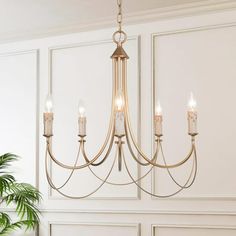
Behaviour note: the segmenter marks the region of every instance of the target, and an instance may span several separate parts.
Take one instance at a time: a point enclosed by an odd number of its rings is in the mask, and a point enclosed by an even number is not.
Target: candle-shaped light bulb
[[[155,114],[158,115],[162,115],[162,108],[160,104],[160,103],[159,101],[155,109]]]
[[[197,106],[196,100],[195,100],[192,92],[191,91],[190,98],[188,104],[188,131],[189,135],[193,135],[192,136],[197,134],[197,119],[196,104]]]
[[[196,107],[197,104],[195,99],[194,98],[192,91],[190,94],[190,98],[188,104],[188,106],[189,110],[194,111],[195,111]]]
[[[79,103],[79,117],[78,121],[79,125],[79,136],[81,137],[85,137],[86,135],[86,124],[85,109],[84,101],[82,100],[80,100]]]
[[[121,137],[125,135],[124,118],[125,120],[124,113],[124,100],[123,96],[122,91],[119,91],[116,97],[115,104],[116,108],[115,121],[115,135],[119,137]]]
[[[51,94],[49,94],[46,99],[45,104],[44,122],[44,136],[48,138],[52,136],[53,134],[53,114],[52,109],[53,111],[53,105],[52,98]]]
[[[85,105],[83,100],[79,100],[79,115],[80,117],[84,117],[85,115]]]
[[[46,98],[45,105],[45,110],[47,113],[51,113],[53,109],[53,104],[52,95],[50,94],[48,94]]]
[[[155,135],[160,136],[158,137],[162,136],[162,109],[160,103],[161,102],[158,102],[156,107],[155,110],[154,124],[155,130]]]
[[[119,91],[116,97],[115,103],[116,107],[117,112],[118,111],[122,111],[124,107],[124,100],[123,95],[121,91]]]

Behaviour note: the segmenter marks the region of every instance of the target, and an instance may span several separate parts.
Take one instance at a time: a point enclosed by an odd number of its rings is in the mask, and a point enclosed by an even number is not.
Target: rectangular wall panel
[[[110,41],[100,41],[98,42],[88,43],[76,45],[69,45],[50,49],[51,71],[51,80],[55,114],[54,123],[53,152],[54,151],[57,159],[65,163],[73,165],[76,159],[78,144],[78,105],[81,98],[85,105],[87,121],[87,134],[85,146],[88,158],[92,159],[104,143],[109,123],[111,109],[112,85],[112,61],[110,57],[115,48],[114,44]],[[128,63],[129,68],[128,73],[128,81],[130,104],[130,112],[133,123],[133,127],[137,136],[136,129],[138,125],[139,113],[139,45],[138,38],[132,38],[127,41],[125,48],[128,54],[132,59]],[[98,187],[102,182],[93,175],[87,167],[86,169],[75,171],[68,185],[61,190],[65,192],[70,192],[71,196],[80,195],[86,195]],[[132,199],[138,198],[138,190],[135,185],[123,186],[105,185],[91,198]],[[100,167],[92,167],[92,169],[100,178],[105,179],[111,168],[116,152],[116,144],[105,162]],[[112,173],[107,181],[121,183],[130,182],[130,178],[124,168],[124,162],[122,172],[118,172],[118,164],[116,160]],[[53,179],[58,187],[68,177],[71,172],[53,165],[51,171]],[[138,171],[137,166],[128,153],[126,157],[129,166],[135,179],[138,177]],[[54,190],[50,195],[54,198],[61,198]],[[85,163],[80,152],[78,163]],[[98,162],[103,158],[107,150],[106,148]]]
[[[37,99],[38,93],[37,89],[38,77],[38,52],[35,50],[29,51],[16,52],[5,54],[0,54],[0,105],[1,109],[0,124],[1,141],[0,150],[0,154],[10,152],[20,156],[19,161],[15,162],[13,170],[16,176],[18,181],[27,182],[36,185],[36,179],[37,147],[37,108]]]
[[[198,161],[198,169],[197,178],[195,183],[190,190],[184,192],[178,197],[191,198],[216,198],[220,199],[236,197],[236,183],[231,180],[236,178],[236,172],[234,171],[236,151],[234,147],[234,137],[236,130],[235,120],[234,115],[236,111],[235,106],[236,95],[235,91],[236,85],[236,71],[235,67],[236,55],[236,26],[221,26],[217,27],[208,27],[157,34],[153,36],[153,55],[154,81],[156,97],[161,102],[163,109],[164,152],[168,163],[176,163],[185,157],[189,150],[190,146],[190,138],[187,134],[187,103],[191,90],[197,99],[198,123],[198,128],[199,134],[196,138]],[[153,182],[153,186],[156,192],[168,193],[179,189],[172,183],[165,170],[159,170],[156,174]],[[184,166],[170,171],[182,185],[190,174],[192,160]]]
[[[205,236],[223,236],[221,235],[228,236],[234,236],[236,232],[236,228],[235,227],[219,226],[183,226],[179,225],[173,226],[169,225],[171,226],[166,225],[168,226],[153,226],[152,235],[153,236],[173,236],[171,235],[180,236],[190,236],[188,235],[195,236],[200,236],[198,235]]]
[[[96,235],[111,236],[109,235],[118,236],[122,235],[125,236],[139,236],[139,225],[120,224],[98,223],[51,223],[50,226],[50,235],[48,236],[63,236],[67,234],[71,236],[78,236],[76,235],[87,236]]]

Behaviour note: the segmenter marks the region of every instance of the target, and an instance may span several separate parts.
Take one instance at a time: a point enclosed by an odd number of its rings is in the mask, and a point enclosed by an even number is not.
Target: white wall
[[[151,131],[152,84],[156,84],[155,89],[162,103],[164,114],[164,147],[169,162],[179,160],[188,150],[190,141],[187,135],[186,105],[190,90],[194,92],[198,102],[199,124],[199,135],[197,139],[199,169],[196,182],[192,188],[172,198],[164,200],[152,198],[138,191],[135,187],[115,189],[106,187],[90,199],[80,200],[71,200],[63,198],[50,190],[45,179],[44,164],[45,141],[42,135],[42,115],[44,108],[44,102],[50,82],[50,74],[55,106],[55,135],[53,149],[59,159],[72,164],[75,157],[77,144],[77,105],[79,98],[83,97],[86,102],[88,121],[88,150],[91,155],[96,152],[103,139],[107,125],[110,101],[111,73],[111,62],[109,58],[114,48],[110,38],[114,29],[110,29],[0,45],[0,59],[1,103],[2,111],[1,122],[2,138],[1,152],[12,151],[22,156],[22,160],[18,163],[17,172],[20,179],[37,184],[44,197],[42,208],[43,216],[39,232],[40,236],[89,235],[139,235],[165,236],[176,235],[235,235],[236,229],[235,221],[236,207],[234,203],[236,198],[235,145],[234,135],[236,131],[235,118],[236,112],[234,102],[236,98],[236,13],[228,11],[209,15],[188,17],[125,27],[129,37],[126,49],[130,56],[129,65],[129,87],[134,127],[138,126],[138,111],[141,104],[141,143],[145,151],[151,155],[152,140]],[[77,174],[67,190],[73,194],[84,192],[98,182],[91,180],[87,173]],[[166,187],[169,182],[157,171],[154,178],[150,177],[141,183],[145,188],[166,191],[173,189]],[[52,175],[56,182],[67,176],[57,168],[52,168]],[[127,178],[116,171],[114,178]],[[135,165],[133,169],[134,174],[139,175]],[[104,168],[98,172],[104,175]],[[140,94],[142,102],[138,104]],[[181,171],[176,174],[181,178]]]

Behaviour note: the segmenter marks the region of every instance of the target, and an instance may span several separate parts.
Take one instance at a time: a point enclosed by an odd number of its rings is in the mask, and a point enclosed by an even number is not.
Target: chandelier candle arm
[[[174,177],[169,169],[167,167],[167,171],[170,177],[174,182],[175,184],[181,188],[189,188],[193,183],[196,177],[197,171],[197,160],[196,156],[195,147],[193,143],[193,154],[194,156],[192,166],[191,172],[189,176],[190,179],[192,175],[193,177],[191,183],[187,185],[181,185]],[[165,164],[166,165],[167,165],[165,157],[161,143],[161,141],[159,144],[160,146],[162,157]]]
[[[95,189],[91,192],[85,195],[81,196],[74,196],[63,193],[60,189],[61,188],[56,187],[53,182],[50,176],[48,169],[48,152],[46,152],[45,157],[45,167],[47,180],[51,188],[58,192],[59,193],[63,196],[67,198],[74,199],[81,199],[86,198],[92,195],[98,191],[106,182],[110,176],[115,164],[117,157],[117,152],[114,159],[114,160],[110,169],[107,175],[102,183]]]
[[[97,163],[92,163],[89,165],[94,166],[98,166],[102,164],[108,157],[112,149],[114,140],[114,132],[113,130],[109,146],[108,147],[107,152],[105,153],[103,158]],[[79,141],[81,144],[81,148],[82,154],[86,162],[89,163],[90,161],[86,154],[84,145],[85,141],[83,138]]]
[[[126,170],[129,176],[135,185],[144,192],[151,196],[159,198],[166,198],[171,197],[179,193],[184,190],[187,185],[189,186],[187,188],[191,187],[195,180],[196,176],[196,172],[192,179],[192,181],[190,182],[192,175],[193,170],[187,180],[183,186],[184,187],[178,187],[180,188],[176,191],[170,194],[164,195],[155,194],[152,192],[147,191],[147,190],[138,183],[136,182],[131,173],[129,170],[124,153],[122,152],[123,159]],[[194,157],[195,159],[197,158],[196,153],[195,146],[193,146],[194,153]]]
[[[102,148],[96,156],[91,160],[88,161],[90,162],[85,163],[85,164],[73,166],[67,165],[57,160],[54,156],[51,149],[51,143],[49,138],[47,138],[47,152],[51,159],[53,161],[59,166],[65,169],[70,169],[70,170],[74,169],[79,170],[77,169],[82,169],[87,167],[96,161],[100,157],[103,152],[105,148],[104,145]]]
[[[192,133],[188,134],[192,137],[192,143],[190,151],[186,157],[181,161],[177,163],[168,165],[163,165],[156,163],[152,162],[152,160],[145,155],[142,150],[139,146],[135,139],[133,131],[131,125],[129,112],[129,108],[128,104],[129,104],[128,100],[127,87],[127,83],[126,76],[123,76],[123,82],[122,82],[124,94],[125,102],[126,106],[125,107],[125,119],[126,135],[128,138],[128,133],[129,133],[133,144],[135,148],[141,157],[143,157],[145,161],[146,161],[152,165],[153,165],[160,168],[174,168],[178,167],[187,162],[192,155],[193,151],[193,145],[195,141],[195,140],[194,136],[198,134],[197,133],[191,134]],[[160,136],[157,136],[158,139],[160,139]]]

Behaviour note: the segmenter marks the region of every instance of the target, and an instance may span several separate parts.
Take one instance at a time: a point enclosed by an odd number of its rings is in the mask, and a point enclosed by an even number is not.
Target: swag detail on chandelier
[[[122,8],[121,0],[117,0],[119,11],[117,17],[118,29],[113,35],[113,41],[117,46],[111,57],[112,61],[113,72],[112,105],[110,121],[108,131],[104,143],[96,155],[89,158],[85,150],[86,138],[86,122],[85,109],[82,103],[79,106],[79,117],[78,121],[79,125],[79,150],[74,165],[68,165],[56,159],[52,152],[53,122],[52,99],[51,93],[47,96],[46,103],[46,111],[44,114],[44,136],[46,139],[46,149],[45,162],[46,176],[50,187],[65,197],[75,199],[79,199],[88,197],[98,191],[105,183],[110,185],[121,186],[135,184],[140,189],[151,196],[163,198],[173,196],[183,190],[192,186],[196,177],[197,169],[197,159],[195,143],[195,137],[197,134],[197,120],[196,103],[192,94],[189,101],[189,107],[187,112],[188,126],[188,133],[191,138],[191,145],[190,150],[186,157],[177,163],[171,164],[167,164],[163,151],[162,144],[162,110],[159,102],[155,110],[153,119],[154,125],[155,149],[152,157],[148,157],[141,149],[136,139],[131,127],[127,89],[127,61],[129,58],[123,47],[127,39],[127,35],[122,29]],[[101,182],[96,189],[89,193],[82,196],[72,196],[63,192],[63,187],[68,183],[74,172],[87,167],[95,177]],[[147,176],[155,168],[160,168],[165,169],[173,182],[178,188],[175,192],[165,195],[156,194],[148,190],[141,186],[140,181]],[[59,186],[55,186],[49,173],[49,162],[50,160],[59,166],[70,171],[69,176],[64,183]],[[192,157],[193,159],[192,166],[190,174],[183,185],[178,182],[171,173],[171,169],[181,166],[187,162]],[[137,164],[144,167],[149,167],[149,171],[135,179],[128,167],[124,149],[125,144],[130,155]],[[125,170],[130,178],[129,182],[120,183],[116,182],[111,182],[109,178],[116,163],[118,163],[118,170],[121,171]],[[93,167],[102,165],[108,158],[114,158],[111,168],[103,179],[93,171]],[[84,160],[83,164],[77,164],[80,155]],[[110,155],[113,148],[116,148],[115,157]],[[162,156],[163,164],[159,162],[158,156]]]

